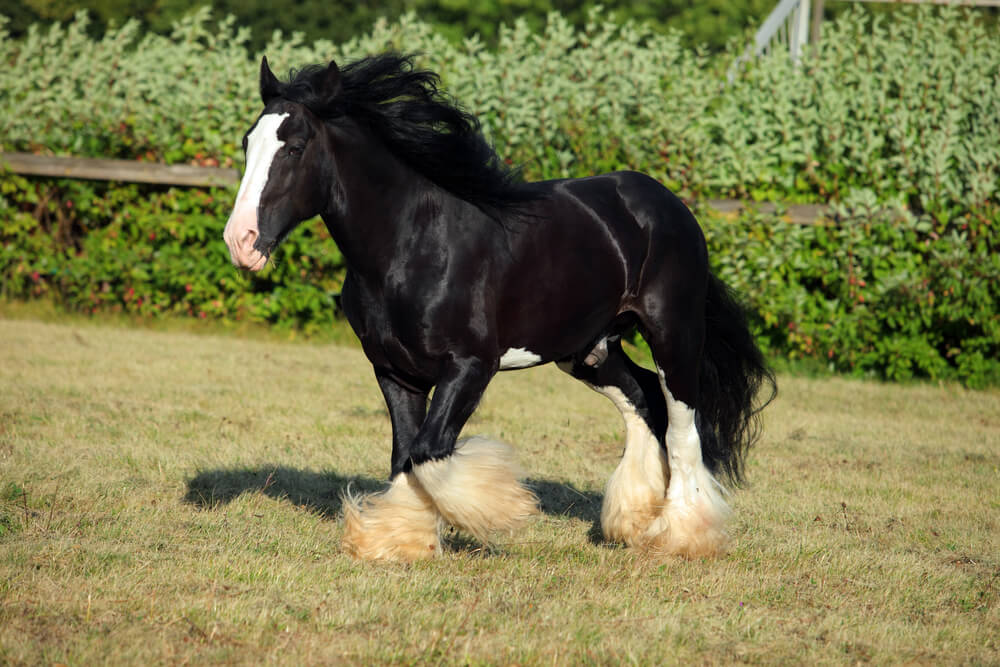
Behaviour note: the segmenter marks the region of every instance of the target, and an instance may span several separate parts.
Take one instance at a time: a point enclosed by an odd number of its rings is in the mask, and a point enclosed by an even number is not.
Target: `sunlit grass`
[[[930,385],[899,386],[838,379],[780,378],[780,398],[767,410],[765,437],[750,458],[748,487],[734,493],[733,551],[721,560],[654,560],[601,542],[595,526],[602,488],[622,449],[621,420],[609,402],[551,367],[500,375],[466,430],[513,442],[546,510],[530,527],[486,550],[461,535],[449,534],[445,558],[407,566],[355,562],[340,553],[340,493],[350,484],[362,490],[377,489],[388,470],[390,432],[385,409],[365,358],[355,347],[4,318],[0,323],[0,662],[13,664],[186,662],[279,663],[715,663],[995,663],[1000,661],[1000,547],[1000,393]]]

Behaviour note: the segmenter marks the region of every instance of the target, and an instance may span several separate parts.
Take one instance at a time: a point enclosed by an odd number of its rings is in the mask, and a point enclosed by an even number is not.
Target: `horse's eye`
[[[288,146],[287,153],[290,157],[299,157],[302,153],[304,149],[304,146],[299,144]]]

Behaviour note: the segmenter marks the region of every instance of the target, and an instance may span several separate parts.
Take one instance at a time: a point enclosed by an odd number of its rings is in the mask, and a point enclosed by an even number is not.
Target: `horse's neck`
[[[405,245],[400,241],[413,234],[415,201],[425,196],[428,188],[435,187],[399,160],[379,141],[362,133],[343,133],[335,139],[336,183],[331,184],[330,204],[322,216],[330,233],[348,264],[359,275],[384,276],[393,264],[395,249]]]

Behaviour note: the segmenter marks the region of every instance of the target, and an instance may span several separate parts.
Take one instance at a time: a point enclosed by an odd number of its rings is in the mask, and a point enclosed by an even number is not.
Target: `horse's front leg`
[[[388,374],[378,373],[377,378],[389,411],[393,434],[390,485],[386,491],[362,497],[347,495],[344,499],[345,528],[342,545],[345,551],[358,558],[408,561],[437,556],[441,552],[440,537],[440,516],[432,501],[411,472],[407,472],[410,459],[409,449],[426,415],[428,393],[402,384]]]
[[[495,532],[509,532],[538,511],[535,495],[518,481],[521,476],[510,445],[476,436],[457,442],[460,431],[475,409],[496,369],[478,358],[454,361],[445,375],[436,386],[428,414],[410,448],[412,471],[443,517],[450,523],[468,532],[484,542]]]
[[[377,372],[376,377],[387,406],[392,428],[392,444],[390,480],[410,469],[410,447],[426,417],[429,391],[421,390],[400,382],[388,373]]]

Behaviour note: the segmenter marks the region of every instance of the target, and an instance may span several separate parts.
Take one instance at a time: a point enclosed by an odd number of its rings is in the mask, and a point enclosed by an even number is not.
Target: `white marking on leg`
[[[606,485],[601,514],[601,526],[606,539],[640,547],[647,539],[647,531],[649,526],[663,510],[668,478],[667,460],[658,440],[633,404],[617,386],[602,387],[587,385],[611,400],[619,410],[623,418],[626,430],[625,449],[619,464]]]
[[[263,267],[268,258],[252,246],[259,235],[257,211],[262,193],[266,185],[271,165],[276,154],[285,142],[278,139],[278,131],[288,114],[262,114],[247,140],[246,168],[238,191],[234,208],[227,222],[223,235],[234,265],[256,271]]]
[[[518,481],[522,474],[514,459],[513,449],[509,445],[477,436],[461,440],[452,455],[444,459],[426,462],[413,467],[413,472],[432,499],[437,509],[448,522],[470,533],[482,542],[488,542],[492,533],[510,532],[531,516],[539,512],[535,495]]]
[[[663,372],[658,368],[659,377],[667,405],[668,425],[666,440],[670,478],[666,502],[662,515],[649,526],[649,534],[655,549],[668,553],[690,556],[714,555],[724,549],[727,538],[723,525],[731,512],[723,495],[725,491],[704,465],[695,419],[695,410],[683,402],[675,399],[667,387]]]
[[[441,553],[439,533],[440,517],[430,497],[412,474],[398,474],[385,492],[359,497],[345,494],[343,501],[345,524],[341,547],[356,559],[410,561],[435,557]]]
[[[505,370],[525,368],[537,365],[543,360],[540,356],[524,348],[510,348],[500,358],[499,366],[500,370]]]

